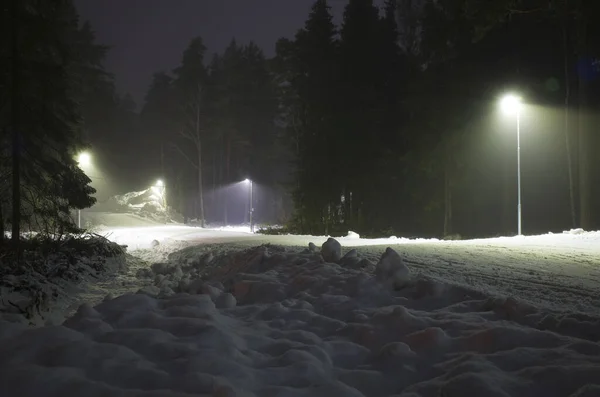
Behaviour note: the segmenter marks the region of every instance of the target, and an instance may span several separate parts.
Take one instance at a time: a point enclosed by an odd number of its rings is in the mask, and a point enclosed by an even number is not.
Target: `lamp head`
[[[522,101],[520,97],[512,94],[510,94],[503,97],[501,101],[501,106],[503,111],[508,114],[513,114],[518,113],[522,106]]]

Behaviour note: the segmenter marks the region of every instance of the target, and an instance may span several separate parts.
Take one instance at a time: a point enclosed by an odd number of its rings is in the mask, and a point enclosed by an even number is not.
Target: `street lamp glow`
[[[501,101],[501,107],[504,112],[508,114],[518,114],[522,106],[522,101],[520,97],[512,94],[510,94],[503,97]]]
[[[79,154],[77,160],[80,167],[82,166],[85,167],[90,165],[91,163],[91,157],[89,153],[87,152],[83,152]]]
[[[250,231],[252,234],[254,229],[253,218],[253,214],[254,210],[253,205],[253,183],[251,179],[247,178],[243,182],[250,186],[249,187],[250,203],[249,202],[250,207],[249,212],[250,227]]]
[[[159,187],[163,187],[164,185],[163,181],[159,179],[156,183],[156,186]]]
[[[517,185],[518,193],[517,215],[518,219],[518,236],[522,235],[522,213],[521,190],[521,156],[520,133],[520,126],[521,122],[520,119],[521,115],[522,101],[520,97],[512,94],[510,94],[503,97],[500,104],[504,113],[512,115],[516,115],[517,150],[517,176],[518,180]]]

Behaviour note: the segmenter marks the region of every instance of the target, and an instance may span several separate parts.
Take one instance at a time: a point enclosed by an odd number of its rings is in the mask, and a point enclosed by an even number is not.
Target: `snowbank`
[[[7,396],[171,396],[400,396],[404,397],[433,396],[597,396],[600,391],[600,323],[595,318],[563,314],[550,314],[511,298],[491,297],[466,288],[449,285],[410,270],[392,249],[383,254],[378,264],[363,261],[357,253],[347,253],[336,263],[326,263],[314,243],[302,252],[269,245],[228,255],[192,251],[152,267],[152,271],[139,277],[155,277],[155,287],[107,301],[93,308],[85,304],[64,326],[27,330],[18,324],[0,323],[0,387]],[[399,274],[401,283],[387,282]]]

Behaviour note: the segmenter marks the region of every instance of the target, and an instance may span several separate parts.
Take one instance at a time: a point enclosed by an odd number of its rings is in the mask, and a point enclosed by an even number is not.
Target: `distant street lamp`
[[[157,181],[155,186],[159,189],[159,193],[162,203],[166,210],[167,205],[166,192],[166,187],[164,183],[161,179],[157,180]]]
[[[254,212],[253,205],[253,181],[247,178],[244,182],[249,185],[250,201],[249,217],[250,223],[250,230],[252,234],[253,232],[253,210]]]
[[[522,216],[521,193],[521,166],[520,143],[520,116],[522,105],[522,101],[520,97],[511,94],[503,97],[501,103],[502,110],[507,114],[512,115],[516,115],[517,129],[517,162],[518,184],[518,235],[522,235]]]
[[[80,168],[89,166],[91,163],[91,155],[87,152],[83,152],[79,154],[77,160]]]
[[[79,168],[83,170],[85,174],[85,172],[84,168],[88,168],[91,164],[91,155],[87,152],[82,152],[78,155],[77,160]],[[78,227],[80,230],[81,226],[81,211],[82,210],[78,209]]]

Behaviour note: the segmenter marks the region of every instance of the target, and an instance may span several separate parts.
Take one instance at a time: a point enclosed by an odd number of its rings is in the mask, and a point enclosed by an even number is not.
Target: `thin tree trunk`
[[[199,208],[201,224],[202,227],[205,227],[205,216],[204,209],[203,186],[202,169],[201,165],[198,168],[198,180],[199,192],[198,190],[199,198]],[[199,139],[198,144],[198,159],[200,165],[202,160],[201,147],[201,143]]]
[[[12,238],[16,251],[20,253],[18,245],[20,240],[21,204],[21,189],[20,170],[21,166],[20,133],[19,129],[20,125],[20,105],[19,90],[20,76],[18,32],[19,28],[19,17],[18,13],[19,5],[19,0],[13,0],[11,3],[11,18],[12,24],[11,28],[12,36],[12,46],[11,50],[12,56],[11,69],[11,116],[12,138]],[[20,261],[20,254],[18,258]]]
[[[451,164],[451,156],[448,152],[446,155],[446,165],[444,175],[444,228],[443,233],[444,237],[449,236],[452,232],[452,197]]]
[[[589,83],[587,77],[584,73],[579,73],[579,116],[578,124],[579,146],[579,179],[580,219],[580,227],[586,230],[590,230],[592,226],[591,215],[591,196],[589,142],[589,120],[588,109],[589,95],[588,96]],[[583,7],[582,1],[578,1],[578,15],[582,18],[577,22],[578,38],[578,56],[585,62],[589,61],[589,54],[587,40],[587,16]]]
[[[211,214],[217,214],[218,209],[217,204],[218,203],[216,195],[217,195],[217,180],[218,176],[217,165],[217,155],[215,151],[213,151],[212,160],[212,191],[210,195],[211,199]]]
[[[4,242],[5,238],[5,226],[3,213],[2,204],[0,201],[0,244],[1,246]]]
[[[230,173],[231,151],[231,138],[227,136],[226,140],[226,144],[225,173],[226,171],[225,178],[225,185],[227,189],[229,189],[230,177]],[[224,207],[224,222],[226,226],[228,223],[228,205],[229,203],[228,196],[226,193],[223,201]]]
[[[569,185],[570,211],[572,228],[576,228],[577,223],[574,193],[574,183],[572,153],[570,131],[570,101],[571,89],[570,85],[569,50],[569,37],[568,33],[569,21],[568,15],[569,11],[567,4],[565,6],[563,24],[563,40],[564,62],[565,94],[564,127],[565,140],[567,160]]]
[[[196,142],[198,162],[198,193],[199,211],[201,227],[205,227],[204,205],[203,192],[202,167],[202,148],[200,132],[200,87],[198,87],[198,99],[196,119]]]

